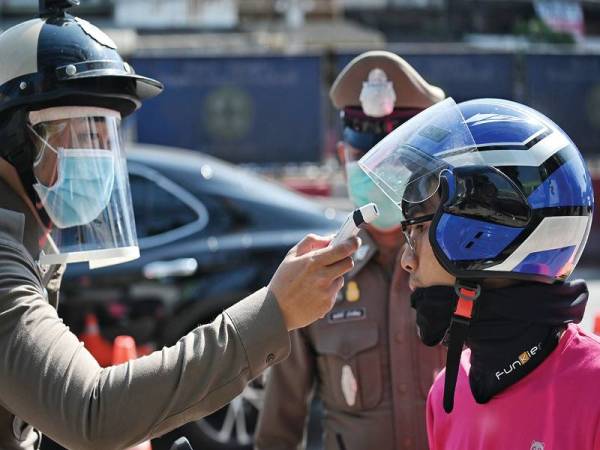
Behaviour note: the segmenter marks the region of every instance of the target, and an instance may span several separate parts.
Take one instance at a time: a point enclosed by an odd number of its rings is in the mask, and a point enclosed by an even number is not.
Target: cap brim
[[[137,75],[133,75],[134,78],[136,78],[136,91],[138,95],[141,100],[145,100],[156,96],[160,94],[164,89],[164,85],[160,81],[150,78]]]
[[[140,101],[146,100],[156,96],[164,90],[164,86],[160,81],[150,78],[135,74],[124,73],[120,71],[116,71],[112,69],[107,69],[105,70],[94,70],[80,73],[70,78],[73,81],[77,80],[97,78],[105,78],[135,80],[136,82],[136,87],[135,91],[136,95]]]

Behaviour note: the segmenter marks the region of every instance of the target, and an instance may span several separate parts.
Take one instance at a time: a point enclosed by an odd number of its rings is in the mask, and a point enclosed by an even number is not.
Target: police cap
[[[445,98],[445,92],[440,88],[432,85],[423,79],[412,66],[396,54],[386,51],[369,51],[356,57],[344,68],[335,81],[330,91],[330,97],[334,106],[341,111],[341,116],[344,123],[343,139],[357,149],[367,151],[394,129],[421,111]]]

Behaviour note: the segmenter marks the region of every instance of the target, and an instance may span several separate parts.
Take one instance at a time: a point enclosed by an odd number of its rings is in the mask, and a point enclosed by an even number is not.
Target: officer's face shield
[[[379,143],[357,163],[374,182],[401,211],[403,221],[407,219],[402,212],[402,203],[422,203],[436,193],[440,185],[440,179],[445,170],[451,172],[454,163],[458,161],[460,166],[481,164],[482,160],[478,152],[473,138],[459,108],[452,99],[448,98],[422,112],[399,127]]]
[[[54,253],[48,252],[40,255],[40,264],[53,264],[89,261],[90,268],[106,266],[128,261],[140,257],[138,248],[125,155],[122,151],[120,132],[120,113],[102,108],[76,107],[57,107],[29,113],[29,130],[36,152],[33,170],[36,180],[34,188],[51,222],[50,233],[54,246]]]

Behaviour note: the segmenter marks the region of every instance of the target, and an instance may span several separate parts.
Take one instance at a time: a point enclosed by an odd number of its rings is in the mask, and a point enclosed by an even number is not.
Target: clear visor
[[[452,168],[450,161],[460,160],[460,165],[473,165],[482,163],[473,138],[456,103],[451,98],[447,99],[425,110],[403,124],[391,133],[360,159],[359,165],[382,191],[401,209],[403,202],[420,203],[430,198],[439,189],[441,173]]]
[[[29,129],[36,152],[33,170],[37,182],[33,186],[46,213],[51,221],[50,238],[53,242],[55,253],[41,254],[40,264],[57,264],[88,261],[91,268],[115,264],[137,258],[139,254],[125,156],[121,149],[120,128],[120,113],[101,108],[59,107],[29,113]]]

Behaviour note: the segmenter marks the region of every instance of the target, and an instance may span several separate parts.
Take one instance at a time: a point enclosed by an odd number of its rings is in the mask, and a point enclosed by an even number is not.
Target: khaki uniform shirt
[[[192,420],[196,420],[220,408],[242,391],[248,381],[260,374],[266,367],[286,357],[289,351],[289,336],[275,298],[267,289],[262,289],[228,309],[210,324],[196,328],[173,346],[124,364],[103,369],[62,322],[51,303],[57,304],[62,267],[39,268],[35,261],[38,254],[38,230],[32,215],[6,184],[0,181],[0,450],[32,450],[40,444],[39,430],[66,447],[79,450],[94,449],[110,450],[121,449],[162,434]]]
[[[258,426],[256,445],[259,450],[294,449],[302,445],[311,392],[314,387],[323,404],[324,448],[328,450],[350,450],[427,449],[425,418],[426,397],[436,374],[445,364],[445,351],[440,347],[430,348],[421,343],[417,335],[415,314],[410,305],[407,275],[398,262],[391,275],[375,261],[376,248],[367,234],[355,258],[355,267],[348,277],[338,302],[327,316],[304,329],[293,333],[291,355],[286,361],[272,368],[267,383],[265,400]]]

